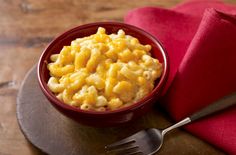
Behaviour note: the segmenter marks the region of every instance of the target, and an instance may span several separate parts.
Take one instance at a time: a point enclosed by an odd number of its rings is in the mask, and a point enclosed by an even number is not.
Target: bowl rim
[[[106,21],[108,22],[96,22],[80,25],[73,28],[67,30],[55,37],[46,47],[43,51],[38,61],[37,70],[37,76],[40,87],[46,97],[49,98],[50,103],[71,111],[87,114],[92,114],[101,115],[112,114],[121,113],[129,111],[132,111],[142,106],[147,103],[144,101],[147,101],[152,98],[152,96],[156,95],[160,95],[161,91],[167,81],[167,79],[169,72],[169,67],[168,56],[164,47],[160,41],[155,37],[151,34],[142,29],[132,25],[121,22],[110,21],[112,22]],[[77,31],[86,28],[96,26],[103,26],[107,25],[115,25],[122,26],[126,28],[131,29],[135,31],[145,37],[148,37],[158,48],[162,55],[163,59],[164,66],[161,78],[160,78],[158,83],[150,93],[137,102],[133,103],[133,104],[126,107],[119,108],[115,110],[103,111],[96,111],[88,110],[88,111],[80,109],[64,103],[57,98],[56,97],[49,89],[46,82],[42,80],[44,75],[40,74],[43,64],[46,63],[44,59],[46,55],[48,50],[54,46],[59,41],[66,36],[75,31]]]

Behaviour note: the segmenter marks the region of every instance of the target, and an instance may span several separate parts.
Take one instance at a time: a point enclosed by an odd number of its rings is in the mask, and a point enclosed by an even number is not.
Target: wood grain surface
[[[16,118],[16,97],[22,81],[28,71],[38,60],[39,56],[47,44],[56,36],[68,29],[81,24],[98,21],[105,21],[109,20],[122,21],[123,17],[127,11],[133,8],[144,6],[156,6],[168,8],[180,3],[183,0],[150,0],[146,1],[132,0],[133,1],[124,0],[55,0],[0,0],[0,72],[0,153],[2,155],[16,155],[14,154],[24,155],[43,154],[26,141],[19,128]],[[236,3],[236,0],[224,0],[227,2],[232,3]],[[211,149],[215,149],[210,146],[205,145]]]

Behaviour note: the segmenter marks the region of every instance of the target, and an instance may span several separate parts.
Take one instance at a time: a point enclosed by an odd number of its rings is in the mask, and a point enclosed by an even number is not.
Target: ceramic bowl
[[[146,113],[151,108],[153,103],[157,101],[166,83],[168,72],[168,61],[166,53],[163,47],[159,41],[151,35],[143,30],[134,26],[123,23],[115,22],[97,22],[79,26],[69,30],[63,33],[54,39],[46,48],[43,52],[39,60],[37,70],[38,78],[41,89],[43,93],[54,107],[60,112],[65,115],[74,120],[80,123],[93,126],[113,126],[121,124],[126,123],[139,117]],[[71,41],[76,39],[76,38],[88,36],[96,33],[98,27],[104,27],[109,35],[111,33],[117,33],[118,29],[123,29],[125,32],[127,34],[137,38],[143,44],[150,44],[152,47],[151,53],[153,57],[157,58],[163,65],[163,72],[160,78],[155,81],[155,86],[152,92],[151,92],[145,97],[139,101],[127,107],[122,108],[112,111],[97,112],[95,111],[87,111],[76,108],[66,104],[59,100],[50,90],[47,85],[47,82],[50,76],[46,65],[50,62],[50,55],[57,53],[66,45],[70,45]]]

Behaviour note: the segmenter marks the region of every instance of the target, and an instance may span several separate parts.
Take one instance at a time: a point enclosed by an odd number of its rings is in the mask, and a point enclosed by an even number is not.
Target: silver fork
[[[213,103],[192,115],[167,128],[163,130],[160,130],[155,128],[151,128],[146,130],[142,130],[129,137],[113,143],[109,145],[105,146],[105,149],[108,154],[110,153],[119,155],[151,155],[157,152],[161,147],[163,143],[163,139],[165,134],[169,131],[176,128],[180,127],[196,120],[202,118],[206,116],[222,110],[230,107],[234,105],[236,105],[236,92],[222,98],[217,101],[213,102]]]

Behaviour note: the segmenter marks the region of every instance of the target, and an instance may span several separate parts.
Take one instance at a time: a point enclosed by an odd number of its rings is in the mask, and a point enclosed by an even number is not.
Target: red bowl
[[[53,40],[46,48],[43,52],[39,60],[38,65],[37,71],[39,83],[42,90],[44,94],[53,106],[63,114],[76,121],[83,124],[94,126],[112,126],[125,123],[137,118],[145,113],[150,109],[152,104],[157,100],[161,93],[166,82],[168,73],[168,63],[167,56],[163,47],[159,41],[151,35],[143,30],[134,26],[122,23],[116,22],[97,22],[76,27],[65,32]],[[76,38],[88,36],[97,32],[98,27],[104,27],[107,33],[117,33],[118,29],[123,29],[126,34],[136,37],[143,44],[150,44],[152,47],[151,53],[153,57],[157,58],[163,65],[163,72],[161,77],[156,81],[155,87],[151,93],[138,102],[133,104],[130,106],[122,108],[112,111],[106,111],[102,112],[90,111],[81,110],[75,107],[73,107],[64,103],[58,99],[56,97],[50,90],[47,85],[47,82],[49,78],[49,72],[47,68],[47,65],[50,60],[50,56],[61,51],[62,47],[66,45],[70,45],[71,41],[76,39]]]

